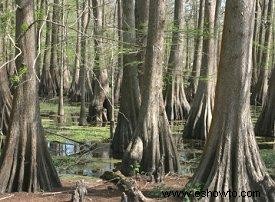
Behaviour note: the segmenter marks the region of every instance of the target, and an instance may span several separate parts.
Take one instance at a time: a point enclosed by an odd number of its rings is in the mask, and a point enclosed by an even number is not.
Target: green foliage
[[[43,20],[45,11],[44,9],[39,9],[35,11],[36,19],[37,20]]]
[[[138,175],[136,174],[140,173],[140,164],[136,162],[134,164],[130,166],[135,175]]]
[[[28,71],[28,67],[24,65],[24,66],[21,67],[16,73],[17,74],[15,74],[10,77],[10,82],[11,80],[12,85],[17,86],[18,86],[23,77],[27,72]]]
[[[22,32],[26,32],[29,28],[29,27],[28,23],[24,22],[23,22],[21,26],[21,28]]]
[[[4,33],[9,24],[9,21],[14,17],[14,13],[10,11],[6,11],[6,12],[1,13],[0,18],[0,30],[1,34],[3,31]]]

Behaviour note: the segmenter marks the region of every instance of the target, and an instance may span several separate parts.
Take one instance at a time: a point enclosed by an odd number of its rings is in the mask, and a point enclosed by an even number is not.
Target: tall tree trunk
[[[16,36],[17,46],[21,49],[22,53],[16,60],[16,65],[18,72],[21,72],[21,76],[18,75],[20,79],[17,84],[13,100],[11,116],[8,135],[7,136],[4,151],[1,155],[0,168],[0,193],[7,192],[21,191],[34,192],[40,190],[51,190],[52,188],[61,186],[57,173],[54,167],[49,153],[47,147],[46,141],[43,134],[43,129],[41,123],[39,108],[39,104],[37,88],[37,82],[34,61],[36,53],[35,27],[30,27],[27,32],[22,35],[23,31],[22,30],[23,25],[31,25],[34,21],[34,6],[33,1],[23,2],[20,0],[16,0],[17,7],[16,12]],[[18,49],[15,53],[18,54]]]
[[[257,43],[259,40],[259,33],[260,11],[260,0],[256,0],[255,13],[254,27],[253,36],[253,43],[252,60],[253,63],[252,68],[252,77],[251,86],[251,90],[253,90],[257,82],[258,76],[258,68],[257,53],[259,46]]]
[[[269,80],[269,86],[267,96],[267,98],[263,106],[263,109],[259,118],[257,122],[255,127],[255,131],[256,135],[260,136],[269,137],[275,137],[275,68],[273,68],[270,79]]]
[[[103,18],[102,17],[102,11],[100,7],[99,0],[92,0],[93,13],[94,23],[94,29],[95,39],[94,41],[95,53],[94,76],[93,96],[89,107],[88,122],[90,123],[97,124],[101,125],[103,121],[102,122],[102,118],[104,110],[103,104],[108,95],[109,89],[107,70],[103,65],[103,41],[101,36],[103,35],[102,22]]]
[[[135,13],[136,33],[136,42],[139,49],[137,54],[136,59],[138,63],[138,71],[139,79],[140,93],[142,94],[144,86],[143,81],[145,69],[144,68],[144,64],[146,51],[147,35],[148,26],[149,14],[149,4],[150,0],[139,0],[135,2]]]
[[[119,50],[117,61],[117,68],[115,74],[114,93],[114,104],[118,104],[120,99],[120,90],[122,81],[123,71],[123,48],[122,43],[123,39],[122,24],[122,5],[121,0],[117,0],[117,19],[118,33],[117,31],[118,37],[118,52]]]
[[[10,118],[11,109],[12,105],[12,97],[11,92],[9,87],[9,83],[7,75],[7,72],[5,67],[4,66],[1,70],[0,68],[0,135],[6,135],[8,131],[9,122]],[[0,143],[0,147],[1,149],[1,145]],[[0,53],[1,55],[1,50]],[[1,140],[1,136],[0,138]]]
[[[12,95],[10,90],[8,77],[6,68],[7,66],[6,64],[4,67],[0,68],[0,149],[2,145],[2,135],[6,135],[8,131],[8,127],[10,116],[12,101]],[[0,38],[0,66],[1,66],[6,62],[5,59],[5,54],[6,56],[5,49],[5,40],[1,33]],[[5,11],[4,8],[4,4],[0,2],[0,16],[2,16]]]
[[[122,172],[125,174],[133,174],[132,165],[140,164],[142,171],[154,173],[160,169],[166,172],[174,172],[178,171],[178,163],[177,159],[176,148],[173,143],[171,132],[164,107],[162,92],[162,74],[163,54],[164,36],[165,14],[165,0],[151,0],[150,2],[148,34],[148,38],[145,59],[144,86],[147,86],[143,90],[141,107],[139,113],[138,122],[134,134],[134,138],[130,143],[124,155],[122,162]]]
[[[198,35],[196,37],[195,41],[194,54],[193,65],[190,79],[189,80],[190,86],[189,84],[188,91],[188,96],[190,100],[193,98],[196,93],[197,88],[199,80],[201,64],[202,55],[203,35],[204,12],[204,8],[205,0],[200,0],[199,12],[197,28],[199,30],[197,31]]]
[[[111,149],[112,147],[113,156],[117,158],[122,158],[125,151],[130,142],[133,137],[133,133],[136,127],[138,118],[138,114],[140,105],[140,99],[138,77],[138,73],[136,64],[134,63],[136,59],[135,55],[131,49],[134,45],[136,41],[135,36],[135,7],[134,0],[127,1],[123,0],[122,2],[123,14],[122,20],[123,24],[123,49],[125,50],[123,56],[123,75],[121,88],[121,92],[120,107],[118,115],[118,121],[117,125],[112,142]]]
[[[59,69],[59,90],[58,109],[58,121],[63,124],[65,112],[64,111],[64,79],[66,60],[66,55],[65,51],[66,51],[65,47],[64,40],[66,37],[66,32],[65,27],[62,27],[62,29],[60,29],[60,35],[61,42],[60,46],[61,52],[60,57],[61,55],[61,63]],[[62,10],[61,11],[61,15],[62,25],[65,26],[65,15],[64,8],[66,4],[65,0],[61,0],[61,6]]]
[[[86,94],[86,79],[87,73],[86,68],[86,50],[87,38],[86,36],[90,20],[90,0],[87,0],[83,1],[83,11],[81,23],[81,33],[82,31],[81,40],[81,48],[80,53],[81,51],[80,64],[80,79],[81,99],[81,105],[79,121],[79,125],[83,126],[84,125],[86,124],[86,104],[85,100]]]
[[[202,159],[198,168],[192,179],[189,183],[191,187],[198,184],[203,186],[203,190],[220,192],[224,191],[233,190],[239,194],[243,191],[247,191],[256,190],[260,192],[260,198],[242,198],[242,200],[273,201],[275,197],[275,185],[271,178],[268,174],[259,153],[259,149],[256,142],[251,121],[250,108],[250,92],[252,56],[252,39],[255,1],[237,0],[231,0],[226,2],[226,7],[222,46],[221,55],[216,92],[216,100],[213,116],[213,120],[206,146]],[[220,201],[230,201],[232,198],[223,198],[219,197],[214,199]],[[207,200],[215,200],[211,198]]]
[[[202,139],[206,139],[210,126],[212,118],[212,113],[214,92],[215,80],[216,59],[215,55],[216,53],[214,33],[215,6],[216,2],[215,1],[205,0],[205,7],[204,30],[203,53],[201,67],[201,73],[200,71],[201,78],[199,81],[198,87],[189,115],[187,122],[185,126],[183,136],[189,138]]]
[[[261,63],[262,65],[263,44],[264,46],[265,40],[265,24],[267,16],[268,8],[268,0],[262,0],[261,3],[261,11],[260,22],[259,39],[258,43],[257,56],[257,63],[258,63],[257,67],[257,71],[259,74]]]
[[[257,105],[263,105],[265,102],[268,86],[268,76],[269,76],[271,60],[270,53],[272,38],[272,32],[273,12],[273,0],[269,0],[267,7],[268,7],[267,13],[266,24],[265,36],[263,49],[262,52],[260,69],[259,71],[260,71],[259,77],[254,89],[253,89],[251,97],[251,103]]]
[[[47,13],[46,4],[46,0],[39,0],[37,1],[36,20],[38,20],[38,22],[36,24],[36,38],[37,50],[39,51],[40,48],[42,44],[43,26],[43,21]],[[41,52],[38,56],[37,60],[36,58],[37,68],[37,75],[40,79],[40,73],[43,67],[43,60],[41,56],[42,56],[42,54]]]
[[[58,70],[60,65],[60,58],[58,58],[59,52],[59,42],[60,44],[59,36],[59,25],[55,23],[61,23],[60,22],[60,13],[61,15],[60,8],[60,0],[54,0],[53,9],[52,20],[54,23],[53,23],[51,28],[52,32],[51,41],[51,50],[50,67],[50,71],[53,83],[53,84],[57,90],[58,93],[59,91],[59,77]]]
[[[44,52],[43,61],[42,73],[40,78],[39,89],[39,95],[42,97],[52,98],[56,96],[57,92],[56,91],[56,86],[53,80],[50,72],[51,54],[51,34],[52,24],[50,21],[52,20],[52,16],[51,12],[48,12],[47,20],[49,20],[46,23],[46,35]],[[46,6],[47,10],[50,10],[50,8],[48,0],[46,2]]]
[[[75,102],[79,102],[81,97],[79,81],[80,65],[80,57],[81,37],[81,17],[80,19],[81,11],[80,7],[81,8],[79,0],[76,0],[77,18],[77,31],[78,29],[76,40],[76,47],[74,63],[74,69],[73,76],[70,88],[68,94],[69,100]]]
[[[184,88],[183,73],[183,52],[184,47],[183,40],[184,18],[184,0],[175,0],[174,13],[174,23],[171,49],[168,63],[168,67],[167,74],[168,82],[166,85],[166,110],[167,116],[169,120],[181,120],[187,118],[190,108],[190,106],[187,100]]]

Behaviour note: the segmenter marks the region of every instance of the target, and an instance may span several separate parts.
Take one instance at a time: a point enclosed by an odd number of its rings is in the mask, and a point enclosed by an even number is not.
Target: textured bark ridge
[[[148,25],[149,15],[149,6],[150,0],[140,0],[135,2],[135,15],[136,35],[136,43],[139,48],[137,55],[136,53],[136,57],[138,64],[138,75],[139,79],[140,93],[144,92],[143,91],[144,67],[144,63],[146,50],[147,38]]]
[[[255,127],[255,131],[256,135],[260,136],[271,137],[275,137],[275,68],[273,68],[271,76],[269,82],[269,86],[267,96],[267,98],[264,104],[262,112],[257,122]]]
[[[51,33],[52,23],[50,22],[46,22],[46,36],[44,53],[43,60],[43,64],[41,77],[39,85],[39,96],[48,98],[52,98],[56,96],[57,94],[55,85],[50,72],[50,67],[51,51],[50,46],[51,48]],[[49,11],[47,18],[47,20],[52,20],[51,14]]]
[[[83,11],[81,8],[81,4],[80,4],[79,0],[77,0],[76,3],[77,15],[77,19],[79,19],[77,22],[77,28],[78,30],[76,40],[76,46],[74,64],[74,69],[73,76],[70,88],[68,94],[70,101],[75,102],[80,102],[81,96],[79,80],[80,68],[80,61],[81,57],[80,53],[81,45],[81,33],[82,29],[81,23],[82,23],[81,19],[82,19],[80,16]]]
[[[169,58],[168,65],[166,89],[166,110],[167,116],[169,120],[181,120],[187,118],[190,108],[190,106],[187,100],[184,88],[183,73],[183,62],[182,64],[184,50],[183,49],[183,34],[181,33],[184,28],[184,2],[180,0],[175,0],[174,17],[174,23],[171,49]]]
[[[205,34],[203,44],[203,53],[201,67],[201,71],[200,76],[202,77],[199,81],[198,88],[185,126],[184,130],[183,137],[198,139],[206,139],[210,126],[212,118],[212,113],[214,94],[215,79],[216,59],[215,54],[216,52],[214,34],[215,5],[215,1],[205,0],[205,9],[204,30]]]
[[[85,104],[86,93],[86,91],[87,93],[89,88],[86,87],[86,83],[87,79],[86,80],[87,74],[87,63],[86,61],[87,57],[86,52],[87,40],[86,35],[88,30],[90,19],[90,8],[89,10],[90,5],[90,1],[87,1],[83,2],[83,9],[81,21],[81,32],[83,33],[81,37],[81,40],[80,45],[81,43],[80,50],[81,54],[80,65],[79,80],[81,96],[81,104],[79,121],[79,125],[83,125],[82,126],[86,124],[86,102]]]
[[[146,86],[142,95],[142,101],[137,126],[134,132],[134,138],[130,143],[124,156],[122,162],[122,172],[127,175],[133,174],[133,166],[140,163],[141,170],[152,174],[156,172],[160,165],[161,159],[165,159],[161,170],[167,172],[174,172],[178,171],[178,165],[176,149],[173,143],[172,137],[165,111],[162,94],[162,71],[164,34],[165,4],[165,0],[152,0],[150,4],[150,9],[148,39],[145,59],[144,86]]]
[[[244,198],[249,201],[274,201],[275,195],[275,186],[274,182],[268,174],[259,153],[259,149],[256,142],[253,129],[250,112],[250,84],[252,72],[251,70],[252,38],[254,15],[254,1],[236,0],[226,1],[226,9],[223,36],[221,55],[218,73],[215,106],[213,114],[213,119],[209,135],[202,159],[198,168],[192,179],[189,183],[190,186],[197,185],[201,185],[204,190],[215,191],[224,191],[233,190],[239,193],[242,191],[260,191],[260,198]],[[230,198],[206,198],[205,201],[220,200],[230,201]]]
[[[12,101],[12,96],[9,88],[9,84],[7,74],[6,68],[2,68],[1,70],[0,68],[0,135],[2,135],[1,132],[5,135],[6,135],[8,131],[8,127],[11,109]],[[1,148],[1,144],[0,146]]]
[[[91,102],[89,107],[89,111],[87,121],[92,124],[101,125],[103,121],[108,121],[103,119],[104,113],[104,102],[109,103],[108,99],[107,98],[109,90],[108,75],[107,70],[104,66],[102,54],[103,54],[103,40],[101,37],[97,37],[94,41],[95,53],[94,77],[93,84],[93,94]],[[100,36],[103,34],[102,13],[99,0],[92,0],[93,13],[94,23],[94,31],[95,35]]]
[[[0,71],[0,136],[5,135],[7,134],[10,115],[12,102],[12,95],[9,86],[9,82],[8,78],[7,69],[8,65],[5,65],[7,66],[1,68]],[[5,40],[3,36],[1,36],[0,39],[0,63],[1,67],[2,65],[5,61],[4,61],[6,53],[5,46]],[[3,9],[3,3],[0,3],[0,15],[2,15]],[[2,146],[2,137],[0,137],[0,149]]]
[[[137,65],[134,62],[136,58],[134,54],[130,53],[124,53],[123,58],[123,75],[121,89],[120,108],[118,116],[118,123],[114,135],[111,146],[114,157],[118,158],[122,158],[125,151],[130,142],[133,137],[133,133],[137,123],[138,115],[140,104],[140,100]],[[135,43],[135,15],[134,10],[135,6],[134,1],[122,1],[123,15],[123,39],[124,43],[123,48],[131,52],[130,48],[131,49]]]
[[[59,25],[57,24],[52,24],[51,27],[51,32],[52,30],[51,37],[51,46],[50,65],[50,72],[51,76],[52,84],[56,90],[56,92],[59,92],[59,80],[60,82],[59,76],[60,76],[58,71],[59,67],[61,64],[59,58],[60,54],[61,55],[59,51],[60,46],[59,31]],[[60,0],[54,0],[53,8],[52,21],[56,23],[60,23],[61,17],[61,13]]]
[[[43,133],[40,117],[38,96],[37,81],[35,75],[34,61],[36,48],[35,43],[35,31],[34,27],[30,28],[27,32],[22,35],[22,27],[23,23],[30,25],[34,20],[33,16],[34,2],[29,0],[27,4],[19,0],[16,2],[18,6],[16,12],[16,30],[17,46],[22,50],[22,54],[17,58],[16,63],[18,71],[22,73],[20,82],[17,85],[13,100],[12,109],[9,128],[4,149],[1,156],[0,167],[0,193],[6,192],[23,191],[32,192],[40,190],[50,190],[54,187],[60,186],[60,182],[56,171],[51,160],[51,159]]]
[[[191,100],[194,98],[198,85],[200,73],[201,64],[202,54],[203,36],[202,31],[203,33],[204,19],[203,21],[204,15],[204,10],[205,0],[201,0],[200,3],[199,8],[199,12],[197,28],[199,32],[198,36],[196,36],[195,43],[194,52],[193,65],[190,79],[189,80],[190,84],[188,87],[187,95],[190,101]]]
[[[270,71],[270,58],[271,53],[270,48],[271,50],[272,36],[272,32],[273,12],[273,5],[274,0],[269,0],[267,6],[266,4],[267,10],[267,15],[265,25],[266,23],[266,28],[264,38],[264,46],[263,48],[261,57],[259,70],[260,72],[258,80],[254,88],[253,89],[251,97],[251,104],[258,105],[264,105],[267,94],[268,86],[268,78]]]

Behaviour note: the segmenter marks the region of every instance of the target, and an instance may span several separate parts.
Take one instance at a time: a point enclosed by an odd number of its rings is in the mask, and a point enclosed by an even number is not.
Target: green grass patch
[[[47,140],[50,141],[55,141],[64,143],[68,141],[69,140],[58,135],[60,135],[79,142],[103,142],[109,139],[110,137],[110,130],[109,126],[107,127],[101,127],[83,126],[71,125],[65,126],[61,126],[57,125],[55,121],[47,118],[48,119],[42,119],[42,123],[45,130]]]
[[[46,101],[40,101],[40,108],[41,114],[57,114],[58,110],[58,101],[55,99],[50,101],[44,102]],[[70,103],[66,101],[64,103],[64,107],[65,115],[68,114],[76,114],[80,112],[80,103]]]

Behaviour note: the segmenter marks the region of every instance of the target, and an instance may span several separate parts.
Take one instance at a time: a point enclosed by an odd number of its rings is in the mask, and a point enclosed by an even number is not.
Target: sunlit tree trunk
[[[87,38],[86,36],[90,20],[90,9],[89,11],[90,4],[90,0],[85,0],[83,3],[83,8],[81,28],[81,34],[82,32],[81,41],[81,46],[80,51],[81,55],[80,64],[80,77],[79,75],[80,83],[81,101],[81,105],[79,121],[79,125],[85,125],[87,121],[86,120],[86,104],[85,100],[86,94],[86,79],[87,75],[86,64],[86,54]]]
[[[128,145],[133,137],[133,133],[136,127],[138,118],[138,114],[140,105],[140,98],[137,66],[135,63],[136,58],[135,54],[131,53],[136,41],[135,34],[135,7],[134,0],[127,1],[123,0],[122,5],[123,39],[123,48],[125,51],[123,55],[123,75],[121,89],[120,103],[120,107],[118,115],[118,121],[117,125],[112,142],[112,149],[113,155],[117,158],[122,158],[125,151]]]
[[[68,96],[71,102],[72,101],[76,102],[80,101],[80,95],[81,97],[80,90],[79,80],[80,64],[80,51],[81,43],[80,45],[81,39],[81,19],[80,17],[81,11],[80,7],[81,8],[79,0],[76,0],[77,18],[78,19],[77,21],[76,46],[75,44],[76,48],[75,52],[74,65],[73,76],[70,88],[68,94]]]
[[[183,136],[188,138],[201,139],[206,139],[210,126],[212,118],[212,113],[214,94],[215,79],[216,59],[216,53],[214,33],[215,5],[216,1],[205,0],[205,8],[204,29],[203,52],[201,67],[200,78],[196,94],[194,98],[186,124],[184,130]]]
[[[181,120],[187,118],[190,108],[190,106],[187,100],[184,87],[183,72],[184,66],[183,57],[184,47],[183,40],[184,42],[183,31],[185,22],[184,15],[184,0],[175,0],[174,13],[174,24],[172,36],[172,42],[168,64],[168,68],[166,77],[167,81],[166,88],[166,100],[165,98],[166,110],[167,116],[169,120]]]
[[[28,26],[34,22],[34,5],[33,1],[23,2],[21,0],[17,0],[16,3],[18,6],[16,10],[16,36],[17,46],[21,49],[22,53],[17,59],[16,62],[17,71],[22,73],[21,74],[20,78],[16,84],[16,88],[13,100],[11,116],[9,125],[9,129],[6,140],[4,151],[1,155],[0,168],[0,192],[13,192],[22,191],[33,192],[41,190],[46,191],[61,185],[58,176],[51,159],[43,133],[43,129],[41,123],[37,86],[36,71],[34,60],[36,55],[35,34],[35,27],[30,27],[27,32],[23,34],[23,24]],[[18,49],[15,53],[18,54]]]
[[[58,23],[60,23],[60,17],[61,11],[60,4],[60,0],[54,0],[53,5],[53,10],[52,19],[53,23],[51,29],[52,33],[51,38],[51,47],[50,66],[50,71],[53,84],[57,90],[58,93],[59,91],[59,75],[58,70],[60,67],[60,58],[57,56],[61,54],[57,53],[60,51],[59,47],[60,43],[59,36],[59,27]]]
[[[268,0],[267,10],[266,27],[264,41],[261,53],[261,57],[259,69],[260,73],[256,84],[252,91],[251,99],[251,103],[257,105],[263,105],[265,102],[268,86],[268,79],[270,71],[271,57],[270,58],[271,53],[270,48],[271,50],[272,36],[272,32],[273,12],[273,0]]]
[[[6,135],[8,130],[8,127],[10,116],[12,101],[12,97],[9,85],[9,82],[6,68],[7,64],[0,69],[0,137],[0,149],[2,145],[2,135]],[[5,59],[5,54],[6,56],[5,49],[5,41],[4,37],[1,32],[0,37],[0,66],[1,66],[6,62]],[[0,2],[0,16],[3,15],[4,9],[4,4]]]
[[[144,84],[143,85],[144,71],[145,73],[144,66],[145,56],[146,52],[147,34],[148,27],[149,11],[149,4],[150,0],[140,0],[135,2],[135,13],[136,39],[136,43],[138,47],[138,52],[136,56],[136,59],[138,63],[138,70],[139,80],[140,92],[142,95]]]
[[[117,30],[118,37],[118,52],[119,50],[117,61],[117,68],[115,72],[114,92],[114,104],[118,104],[120,100],[120,90],[122,81],[123,71],[123,52],[122,54],[123,48],[122,43],[123,39],[122,24],[122,5],[121,0],[117,0],[117,21],[118,31]]]
[[[201,63],[202,55],[203,35],[203,27],[204,19],[203,21],[204,15],[204,8],[205,0],[201,0],[200,2],[199,11],[198,22],[197,27],[197,31],[198,35],[196,35],[194,51],[193,65],[191,75],[189,80],[190,84],[188,88],[188,96],[191,101],[192,97],[193,99],[196,92],[198,84],[200,73]]]
[[[137,126],[134,132],[134,138],[130,143],[124,155],[122,162],[122,172],[128,175],[133,174],[133,169],[131,165],[140,164],[142,171],[153,173],[157,171],[160,166],[165,173],[178,171],[178,164],[176,150],[172,138],[171,132],[165,111],[164,106],[162,92],[162,66],[163,62],[165,11],[165,0],[150,0],[149,20],[147,46],[145,60],[144,77],[143,82],[145,87],[142,96],[142,101],[138,118]]]
[[[239,195],[242,191],[246,191],[256,190],[260,192],[260,197],[256,198],[244,198],[241,200],[269,201],[273,201],[275,197],[275,186],[274,182],[268,174],[259,153],[259,149],[257,145],[253,130],[250,112],[250,87],[252,71],[252,44],[254,13],[254,9],[255,1],[237,0],[231,0],[226,2],[226,6],[224,26],[221,56],[218,71],[215,106],[213,113],[213,120],[205,149],[199,166],[197,170],[189,184],[191,187],[201,185],[203,190],[220,192],[222,191],[235,190]],[[221,201],[231,201],[233,198],[206,198],[206,202],[214,200]]]
[[[94,23],[94,31],[95,37],[94,41],[95,55],[95,61],[93,70],[94,74],[93,84],[93,94],[91,102],[89,108],[88,119],[87,119],[89,123],[98,124],[96,125],[101,125],[103,121],[102,118],[104,110],[103,104],[107,97],[108,96],[109,88],[108,78],[107,71],[106,67],[102,66],[104,65],[103,60],[103,38],[102,40],[103,30],[102,28],[103,24],[102,9],[99,0],[92,0],[93,15]]]
[[[49,10],[47,18],[48,21],[46,23],[46,35],[44,53],[43,60],[42,73],[40,78],[39,89],[39,95],[42,97],[51,98],[55,97],[57,93],[56,90],[56,86],[51,74],[50,70],[51,56],[51,41],[52,23],[50,22],[52,19],[52,15],[50,11],[51,10],[49,4],[48,0],[46,0],[46,9]]]

